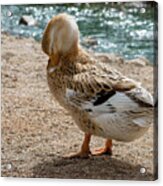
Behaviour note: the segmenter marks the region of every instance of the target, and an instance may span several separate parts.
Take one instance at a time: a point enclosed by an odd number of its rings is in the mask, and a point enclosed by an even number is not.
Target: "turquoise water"
[[[28,37],[33,37],[37,40],[40,40],[42,36],[45,27],[50,18],[57,14],[62,12],[66,12],[76,17],[77,22],[81,33],[81,41],[88,37],[92,40],[97,42],[90,44],[82,42],[85,47],[90,48],[98,52],[104,52],[108,53],[113,52],[117,54],[121,55],[128,59],[137,58],[135,57],[143,56],[150,60],[151,63],[154,63],[155,50],[158,48],[154,44],[156,34],[155,33],[157,25],[156,21],[154,17],[156,9],[155,4],[149,3],[107,3],[81,4],[77,4],[63,4],[57,5],[53,4],[45,5],[13,5],[7,6],[3,5],[1,8],[1,18],[2,32],[8,32],[14,35],[18,35]],[[37,22],[37,26],[30,26],[20,25],[19,22],[22,15],[32,15]],[[7,16],[9,10],[13,15]]]

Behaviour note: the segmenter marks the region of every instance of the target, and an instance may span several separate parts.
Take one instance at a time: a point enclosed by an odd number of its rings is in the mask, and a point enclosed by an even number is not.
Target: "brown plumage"
[[[105,147],[97,153],[100,154],[106,153],[111,154],[112,143],[112,139],[124,141],[131,141],[138,138],[144,134],[144,133],[149,127],[153,117],[153,99],[150,93],[146,90],[137,82],[124,76],[119,72],[108,65],[96,60],[85,51],[82,48],[79,43],[79,34],[78,27],[74,19],[70,16],[66,14],[60,14],[51,19],[45,30],[42,41],[42,49],[49,57],[47,72],[48,83],[51,91],[61,105],[68,110],[79,127],[85,134],[85,138],[80,152],[71,157],[87,157],[90,153],[89,144],[91,135],[95,135],[107,138]]]

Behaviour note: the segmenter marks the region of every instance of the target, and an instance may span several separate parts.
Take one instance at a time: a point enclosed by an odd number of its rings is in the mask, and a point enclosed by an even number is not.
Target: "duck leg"
[[[78,153],[70,155],[70,156],[67,157],[69,158],[87,158],[88,157],[90,153],[90,149],[89,145],[91,138],[91,134],[85,134],[85,136],[81,149]]]
[[[91,154],[96,156],[100,155],[105,155],[103,154],[107,155],[106,154],[111,156],[112,154],[112,140],[111,139],[107,139],[105,145],[105,146],[106,147],[102,148],[95,150],[96,151]]]

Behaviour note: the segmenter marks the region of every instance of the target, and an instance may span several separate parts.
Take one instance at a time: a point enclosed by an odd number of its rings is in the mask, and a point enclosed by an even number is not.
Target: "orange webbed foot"
[[[89,145],[91,138],[91,134],[85,134],[85,137],[81,148],[80,152],[79,152],[75,154],[71,154],[65,157],[66,158],[88,158],[91,153],[90,150]]]
[[[106,139],[106,143],[104,148],[101,148],[96,150],[91,154],[95,156],[104,155],[110,155],[111,157],[112,153],[112,140],[108,139],[107,141]]]
[[[110,155],[111,157],[112,154],[112,150],[111,149],[101,148],[99,149],[95,149],[94,153],[93,151],[92,154],[94,156],[106,155]]]

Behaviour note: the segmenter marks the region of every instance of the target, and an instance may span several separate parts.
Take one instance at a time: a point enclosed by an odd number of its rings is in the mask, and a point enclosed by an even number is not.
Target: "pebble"
[[[97,43],[99,42],[95,39],[90,37],[85,37],[82,42],[84,45],[89,45],[90,46],[99,44]]]
[[[31,16],[25,15],[21,17],[19,23],[19,24],[23,24],[29,26],[36,26],[37,25],[37,21]]]

